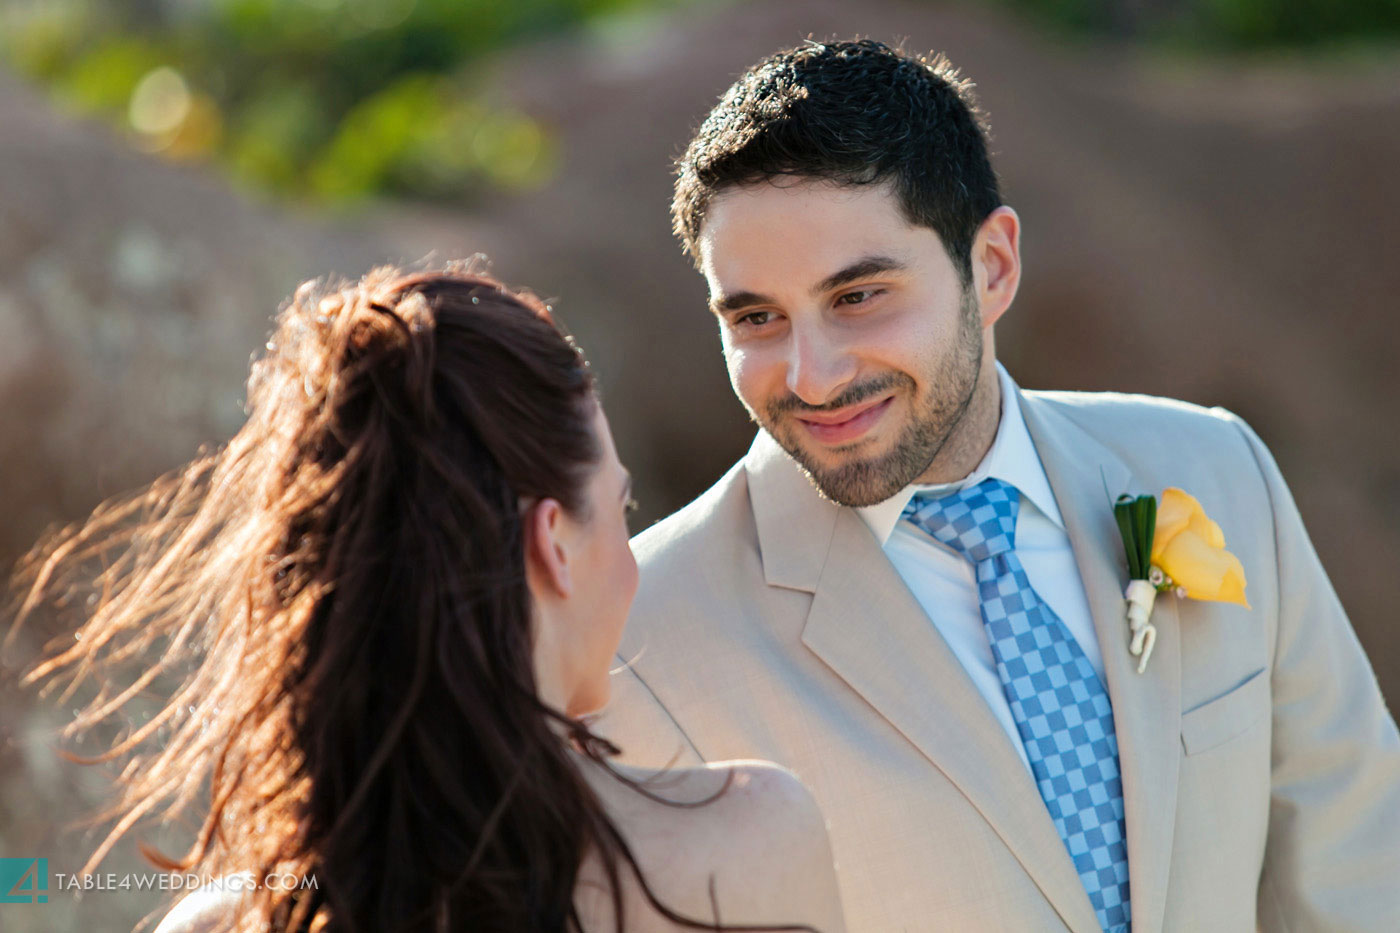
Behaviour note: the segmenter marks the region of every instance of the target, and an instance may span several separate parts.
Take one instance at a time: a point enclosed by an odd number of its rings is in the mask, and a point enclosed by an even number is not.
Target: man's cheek
[[[736,395],[751,412],[762,408],[764,394],[761,383],[762,368],[754,354],[741,348],[734,347],[727,339],[724,346],[726,365],[732,387]]]

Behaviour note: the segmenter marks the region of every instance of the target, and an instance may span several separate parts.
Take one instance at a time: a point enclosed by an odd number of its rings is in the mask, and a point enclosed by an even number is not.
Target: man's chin
[[[793,460],[799,465],[814,487],[823,497],[840,505],[852,507],[863,507],[878,504],[893,496],[907,484],[898,477],[892,477],[888,456],[858,454],[852,451],[843,455],[834,451],[814,452],[798,444],[789,443],[787,439],[775,438]]]

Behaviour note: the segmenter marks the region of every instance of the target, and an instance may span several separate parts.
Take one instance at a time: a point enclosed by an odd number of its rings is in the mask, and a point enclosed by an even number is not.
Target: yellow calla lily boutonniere
[[[1151,552],[1151,565],[1160,568],[1188,598],[1235,603],[1249,608],[1245,596],[1245,574],[1239,559],[1225,549],[1225,539],[1219,525],[1208,518],[1199,502],[1181,489],[1173,487],[1164,490],[1158,510]]]
[[[1179,597],[1235,603],[1249,608],[1245,596],[1246,580],[1241,562],[1225,548],[1224,534],[1194,497],[1176,487],[1163,490],[1160,506],[1154,496],[1120,496],[1114,506],[1115,516],[1126,547],[1130,579],[1125,592],[1128,622],[1132,636],[1129,651],[1139,659],[1138,673],[1144,672],[1156,639],[1156,630],[1149,620],[1157,593],[1172,589]]]

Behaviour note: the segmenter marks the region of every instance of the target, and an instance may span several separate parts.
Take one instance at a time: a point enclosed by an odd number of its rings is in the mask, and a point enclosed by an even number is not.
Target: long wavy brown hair
[[[258,887],[241,912],[238,929],[357,931],[563,931],[583,928],[572,902],[580,865],[590,851],[601,854],[618,924],[624,926],[619,866],[626,862],[654,907],[677,923],[718,930],[719,925],[677,916],[656,900],[621,834],[569,758],[568,745],[601,763],[617,751],[582,722],[540,702],[533,678],[530,595],[524,578],[524,509],[545,497],[581,514],[585,481],[601,454],[591,423],[596,388],[585,359],[538,299],[461,269],[409,274],[385,267],[352,284],[307,282],[284,307],[248,381],[247,422],[228,443],[133,495],[102,505],[87,521],[47,536],[18,566],[15,632],[41,605],[78,613],[80,627],[25,676],[28,683],[95,678],[102,688],[66,730],[71,737],[111,722],[165,678],[176,685],[160,710],[88,761],[125,761],[109,833],[84,872],[141,821],[197,814],[194,845],[175,858],[142,843],[144,854],[162,868],[216,876],[240,871],[315,879],[315,887]]]

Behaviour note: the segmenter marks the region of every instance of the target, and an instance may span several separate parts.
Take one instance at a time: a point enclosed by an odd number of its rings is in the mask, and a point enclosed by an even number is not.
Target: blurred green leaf
[[[334,201],[359,198],[387,188],[397,166],[443,119],[443,97],[437,77],[426,75],[408,75],[356,105],[344,118],[331,142],[312,164],[309,177],[313,192]]]
[[[123,113],[128,105],[133,91],[140,80],[156,68],[173,64],[171,56],[148,39],[116,36],[104,40],[77,59],[69,70],[55,81],[55,89],[60,99],[84,112],[95,113]]]
[[[1235,50],[1318,46],[1343,42],[1393,42],[1400,34],[1400,0],[1163,0],[1147,3],[1130,0],[1002,0],[1003,4],[1067,32],[1114,35],[1144,41],[1165,43],[1181,49],[1196,48]]]
[[[89,4],[80,0],[54,0],[50,3],[8,4],[0,8],[0,48],[19,73],[39,80],[52,80],[70,63],[88,34],[87,30],[92,16]]]
[[[686,0],[160,0],[0,0],[1,49],[17,70],[47,85],[57,97],[84,113],[101,114],[126,127],[132,113],[146,131],[132,134],[137,144],[171,157],[216,159],[241,184],[257,190],[329,201],[350,201],[381,195],[467,199],[483,188],[528,189],[548,182],[558,165],[558,140],[532,116],[485,104],[470,88],[468,78],[480,61],[528,38],[578,27],[600,17]],[[176,74],[189,92],[179,99],[151,84],[134,104],[133,93],[145,78],[171,84],[167,74]],[[166,113],[189,115],[167,132],[150,129]]]
[[[297,192],[304,185],[304,166],[334,130],[334,122],[322,108],[315,87],[308,84],[286,84],[271,82],[247,98],[238,114],[236,124],[231,131],[226,159],[234,177],[242,183],[276,193],[289,194]]]
[[[483,121],[472,140],[472,150],[486,174],[500,186],[517,189],[528,189],[542,186],[554,173],[555,150],[545,129],[532,119],[522,114],[499,113]]]

